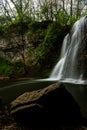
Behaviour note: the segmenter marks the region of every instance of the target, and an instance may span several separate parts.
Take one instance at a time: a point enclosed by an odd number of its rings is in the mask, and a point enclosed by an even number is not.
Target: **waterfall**
[[[87,71],[86,73],[87,69],[87,17],[83,17],[74,24],[70,32],[65,37],[63,42],[63,46],[62,47],[60,60],[58,62],[55,66],[49,78],[49,80],[55,80],[63,82],[68,82],[72,83],[70,82],[77,84],[87,84]]]

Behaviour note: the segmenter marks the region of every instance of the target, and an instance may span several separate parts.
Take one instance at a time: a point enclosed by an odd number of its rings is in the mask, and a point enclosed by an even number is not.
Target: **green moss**
[[[0,75],[4,75],[9,76],[13,71],[12,65],[11,65],[10,61],[7,60],[1,57],[0,58]]]

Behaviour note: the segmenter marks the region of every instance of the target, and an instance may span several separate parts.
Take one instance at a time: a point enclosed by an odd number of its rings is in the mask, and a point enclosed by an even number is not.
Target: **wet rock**
[[[43,89],[37,90],[31,92],[27,92],[20,96],[11,103],[11,113],[15,120],[23,125],[25,125],[31,127],[51,127],[57,127],[61,125],[71,125],[80,123],[81,119],[80,109],[78,105],[75,100],[74,100],[72,96],[66,89],[63,84],[59,83],[55,83]]]

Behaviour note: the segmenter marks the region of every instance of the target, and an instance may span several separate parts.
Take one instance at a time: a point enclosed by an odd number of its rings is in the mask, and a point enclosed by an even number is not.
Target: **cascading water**
[[[63,82],[68,82],[78,84],[87,84],[87,71],[86,73],[87,69],[87,17],[84,17],[82,18],[75,23],[72,29],[69,34],[68,33],[63,42],[63,45],[61,53],[61,57],[60,59],[54,68],[49,78],[49,80],[55,80]]]

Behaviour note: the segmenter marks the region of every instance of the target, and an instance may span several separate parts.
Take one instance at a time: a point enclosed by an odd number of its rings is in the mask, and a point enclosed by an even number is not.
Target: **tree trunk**
[[[72,18],[73,12],[72,8],[73,6],[73,0],[71,0],[70,3],[71,7],[70,5],[70,15]]]

